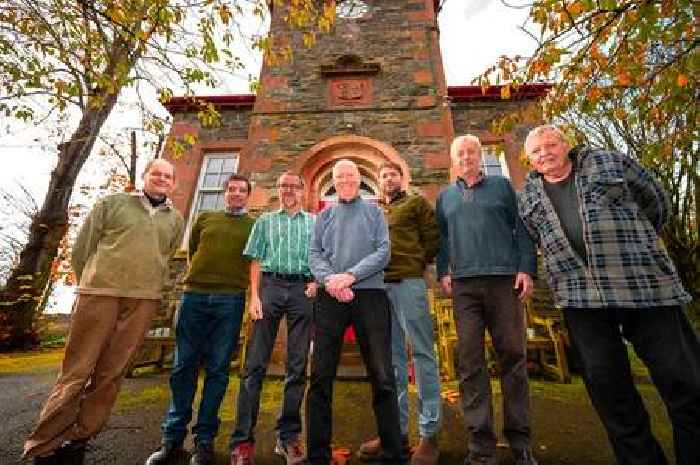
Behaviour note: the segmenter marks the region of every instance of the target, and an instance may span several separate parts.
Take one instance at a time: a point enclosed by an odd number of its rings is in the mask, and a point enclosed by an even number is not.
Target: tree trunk
[[[60,145],[57,165],[51,174],[49,187],[42,207],[32,222],[28,241],[20,253],[19,262],[8,279],[5,288],[0,291],[0,350],[27,349],[36,346],[39,340],[34,324],[42,294],[51,278],[51,265],[57,254],[59,244],[67,230],[69,201],[78,175],[93,148],[95,141],[106,119],[111,112],[117,100],[117,95],[107,95],[103,104],[97,108],[88,108],[84,111],[79,125],[68,141]]]

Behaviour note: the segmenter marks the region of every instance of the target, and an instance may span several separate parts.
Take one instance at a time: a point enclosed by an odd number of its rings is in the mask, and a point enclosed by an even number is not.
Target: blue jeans
[[[404,437],[408,435],[409,410],[408,399],[408,366],[406,346],[406,336],[413,351],[413,359],[418,390],[419,430],[420,437],[427,438],[435,436],[440,428],[441,416],[441,404],[439,371],[434,350],[434,332],[432,319],[428,309],[426,284],[423,278],[407,278],[398,283],[386,283],[386,290],[391,303],[392,333],[391,342],[393,366],[399,407],[401,432]]]
[[[220,423],[218,411],[228,385],[230,364],[232,354],[237,347],[245,303],[245,293],[213,294],[185,292],[182,297],[176,328],[176,342],[174,364],[170,379],[171,395],[171,403],[162,426],[163,441],[178,444],[182,443],[187,433],[187,427],[192,417],[192,405],[195,394],[200,363],[204,362],[206,375],[196,425],[191,429],[197,443],[212,443],[217,433]]]

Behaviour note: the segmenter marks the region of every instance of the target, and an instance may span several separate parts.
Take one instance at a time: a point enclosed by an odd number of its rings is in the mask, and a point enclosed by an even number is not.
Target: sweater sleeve
[[[419,201],[418,206],[418,223],[420,239],[425,248],[425,255],[426,263],[430,263],[434,260],[439,248],[440,238],[435,212],[427,200],[422,197],[418,196]]]
[[[101,237],[104,226],[104,217],[106,208],[105,203],[105,199],[100,199],[95,205],[87,217],[80,230],[73,247],[71,261],[71,265],[76,275],[77,282],[79,283],[85,266],[90,257],[94,254],[96,250]]]
[[[669,204],[669,200],[667,196],[658,181],[651,176],[651,174],[632,158],[621,154],[616,154],[621,160],[624,171],[624,178],[635,201],[644,215],[651,223],[658,233],[668,220]]]
[[[515,227],[514,230],[514,238],[519,259],[518,272],[523,272],[529,274],[533,279],[536,275],[536,265],[537,267],[535,248],[531,239],[519,214],[517,198],[510,182],[506,180],[508,192],[509,209],[512,213]]]
[[[203,218],[206,213],[202,213],[197,216],[194,224],[191,230],[188,245],[188,260],[191,261],[196,252],[199,244],[202,227]]]
[[[325,212],[318,216],[314,226],[314,229],[309,247],[309,267],[315,279],[319,283],[323,283],[327,277],[334,273],[331,263],[325,258],[322,243],[327,221],[324,214],[329,214]]]
[[[439,236],[438,247],[438,252],[436,258],[436,264],[437,275],[438,280],[449,273],[449,242],[447,221],[442,208],[442,195],[438,197],[436,207],[436,216],[438,227]]]
[[[361,281],[382,271],[388,265],[390,258],[390,244],[388,228],[384,215],[381,210],[376,208],[373,221],[374,229],[372,239],[375,245],[375,251],[361,259],[359,262],[346,271],[352,273],[357,282]]]

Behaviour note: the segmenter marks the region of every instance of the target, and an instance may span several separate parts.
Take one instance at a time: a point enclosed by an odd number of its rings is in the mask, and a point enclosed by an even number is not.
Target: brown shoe
[[[377,457],[381,451],[381,442],[379,436],[362,443],[358,451],[358,457],[362,459],[373,459]]]
[[[413,453],[410,464],[413,465],[437,465],[439,457],[439,451],[437,442],[435,438],[421,438],[418,446]]]
[[[374,461],[381,460],[383,456],[383,451],[380,439],[378,436],[363,443],[358,450],[357,455],[360,460],[367,461]],[[408,437],[402,437],[401,440],[402,450],[407,456],[410,452]]]

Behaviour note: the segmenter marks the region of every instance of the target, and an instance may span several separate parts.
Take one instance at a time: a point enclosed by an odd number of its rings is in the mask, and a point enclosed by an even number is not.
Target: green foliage
[[[485,72],[478,80],[485,87],[494,80],[516,88],[524,82],[541,81],[553,83],[553,87],[536,112],[531,108],[494,123],[494,130],[507,131],[517,124],[533,124],[543,113],[546,119],[563,123],[578,141],[624,152],[637,159],[663,183],[671,199],[671,221],[661,235],[678,268],[685,285],[697,298],[700,294],[700,216],[698,212],[700,195],[700,153],[697,99],[700,94],[700,56],[698,52],[700,25],[700,2],[688,0],[600,0],[535,0],[530,5],[530,19],[536,28],[534,32],[527,31],[537,42],[538,46],[531,57],[501,57],[499,63]]]

